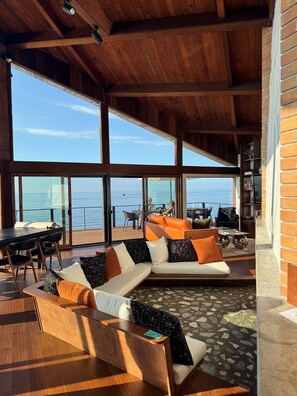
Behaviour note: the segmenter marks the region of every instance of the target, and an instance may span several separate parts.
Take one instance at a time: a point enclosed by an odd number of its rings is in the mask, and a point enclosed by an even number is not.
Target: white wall
[[[280,159],[279,150],[280,128],[280,1],[277,0],[275,6],[275,14],[272,35],[271,62],[271,69],[269,91],[269,109],[268,124],[267,147],[266,170],[266,221],[268,233],[278,264],[280,264]]]

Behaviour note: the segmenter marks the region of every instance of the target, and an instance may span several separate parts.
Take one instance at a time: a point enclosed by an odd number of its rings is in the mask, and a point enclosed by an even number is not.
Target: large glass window
[[[25,161],[70,162],[100,163],[100,129],[99,125],[100,115],[100,107],[36,78],[29,75],[13,67],[12,90],[13,128],[14,152],[14,160]]]
[[[227,166],[222,163],[218,162],[200,154],[190,148],[190,145],[183,143],[183,165],[186,166],[207,166],[211,167],[212,166],[216,167],[223,166],[221,167]]]
[[[160,136],[136,125],[120,117],[109,111],[110,146],[110,159],[111,163],[133,164],[160,165],[174,165],[174,143],[173,138]]]

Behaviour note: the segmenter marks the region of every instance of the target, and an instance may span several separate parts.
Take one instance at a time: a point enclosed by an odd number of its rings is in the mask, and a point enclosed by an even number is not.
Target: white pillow
[[[87,279],[82,269],[80,264],[76,261],[74,264],[68,267],[56,272],[62,279],[69,281],[75,282],[83,285],[91,289],[92,289],[90,284]]]
[[[114,249],[117,255],[122,272],[124,272],[131,268],[132,268],[136,265],[128,252],[124,243],[122,243],[119,245],[114,247]]]
[[[166,241],[164,237],[164,236],[158,240],[152,241],[148,241],[146,242],[149,250],[153,265],[157,265],[163,262],[164,262],[168,261],[169,257],[168,249]]]
[[[130,303],[130,299],[120,296],[112,294],[102,291],[94,289],[94,295],[97,308],[100,311],[119,318],[127,320],[132,321],[133,318]]]

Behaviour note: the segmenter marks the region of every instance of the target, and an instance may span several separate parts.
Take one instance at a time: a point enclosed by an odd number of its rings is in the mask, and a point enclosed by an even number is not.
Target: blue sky
[[[100,140],[99,133],[100,125],[99,121],[100,107],[77,97],[13,68],[12,90],[14,141],[14,156],[15,160],[75,162],[83,162],[96,163],[100,162]],[[174,145],[171,139],[161,137],[109,112],[110,132],[111,162],[116,163],[174,165]],[[218,166],[219,164],[190,150],[184,149],[184,164],[200,166]]]

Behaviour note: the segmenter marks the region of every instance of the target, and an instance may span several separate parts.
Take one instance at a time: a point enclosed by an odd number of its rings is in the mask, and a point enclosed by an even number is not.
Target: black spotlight
[[[96,25],[94,25],[93,30],[91,35],[94,39],[97,45],[102,43],[103,41],[102,37],[99,35],[98,31],[97,31],[99,27]]]
[[[76,10],[73,6],[72,8],[71,1],[69,0],[65,0],[63,5],[62,10],[66,13],[72,16],[76,14]]]

